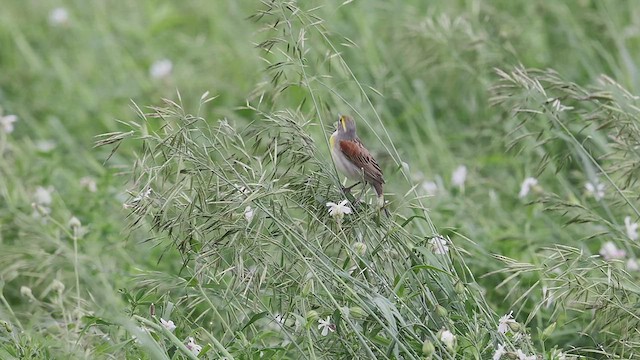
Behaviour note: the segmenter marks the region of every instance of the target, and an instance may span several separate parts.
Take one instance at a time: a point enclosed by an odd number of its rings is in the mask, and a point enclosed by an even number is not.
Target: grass
[[[632,227],[640,215],[637,209],[638,140],[637,7],[633,1],[512,2],[440,1],[297,3],[282,1],[213,3],[202,1],[163,3],[145,0],[129,4],[67,1],[68,20],[55,24],[48,18],[59,2],[8,2],[0,15],[0,106],[3,115],[17,114],[13,132],[0,129],[0,358],[141,358],[146,359],[221,358],[372,358],[492,359],[503,348],[502,359],[639,358],[637,244]],[[325,203],[342,201],[341,178],[331,163],[327,141],[339,112],[355,116],[359,134],[384,169],[389,217],[364,201],[342,218],[330,217]],[[153,77],[149,69],[162,58],[173,64],[166,76]],[[468,170],[464,184],[455,185],[452,173],[462,165]],[[538,179],[525,197],[517,196],[526,177]],[[500,318],[514,312],[505,335],[499,331]],[[604,185],[603,197],[585,187],[587,183]],[[175,329],[164,326],[160,319],[173,321]]]

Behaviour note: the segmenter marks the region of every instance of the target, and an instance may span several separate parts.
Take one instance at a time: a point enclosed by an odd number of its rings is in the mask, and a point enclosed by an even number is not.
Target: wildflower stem
[[[79,309],[81,304],[80,303],[81,299],[80,294],[80,286],[78,266],[78,248],[77,244],[78,238],[78,228],[77,227],[73,229],[73,237],[72,235],[74,246],[74,267],[76,288],[77,304],[77,308]]]

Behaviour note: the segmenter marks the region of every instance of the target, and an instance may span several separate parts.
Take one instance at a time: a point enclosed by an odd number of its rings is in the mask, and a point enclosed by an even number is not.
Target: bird
[[[371,185],[377,194],[379,207],[384,206],[383,187],[384,182],[382,170],[376,160],[358,137],[356,131],[356,125],[355,121],[351,116],[345,115],[339,115],[336,131],[329,137],[332,159],[337,169],[350,180],[357,182],[353,185],[342,190],[347,194],[355,186],[363,182],[365,183],[362,191],[358,199],[360,198],[366,189],[366,185]]]

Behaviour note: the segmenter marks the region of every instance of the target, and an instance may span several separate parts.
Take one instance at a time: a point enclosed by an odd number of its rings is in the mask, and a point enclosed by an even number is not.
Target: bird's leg
[[[368,183],[365,183],[361,192],[355,202],[355,203],[359,203],[361,200],[364,194],[367,189],[368,185]]]
[[[350,193],[351,189],[357,185],[361,183],[359,182],[356,183],[351,186],[347,187],[343,187],[342,190],[345,195]]]

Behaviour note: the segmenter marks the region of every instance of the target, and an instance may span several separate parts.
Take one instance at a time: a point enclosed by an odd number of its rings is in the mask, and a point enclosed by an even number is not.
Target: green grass
[[[636,359],[640,353],[638,272],[626,262],[635,258],[639,243],[628,236],[623,219],[637,222],[638,124],[638,8],[634,1],[480,1],[228,2],[193,1],[178,3],[146,0],[128,3],[67,1],[68,22],[56,25],[49,21],[51,11],[62,4],[52,1],[7,1],[0,13],[0,102],[2,115],[17,114],[14,131],[0,133],[0,358],[118,358],[177,359],[196,358],[188,338],[202,347],[197,358],[318,358],[491,359],[500,345],[505,347],[504,359],[518,358],[517,351],[543,359],[580,358]],[[325,203],[343,201],[327,142],[339,112],[355,116],[359,134],[384,169],[389,218],[365,201],[339,221],[329,215]],[[172,71],[164,78],[152,78],[149,68],[160,59],[172,60]],[[608,259],[598,254],[608,241],[626,252],[618,259]],[[586,182],[605,184],[605,197],[596,199],[584,189]],[[464,187],[452,185],[452,173],[463,164],[468,170]],[[515,320],[507,334],[498,333],[498,320],[512,311]],[[529,176],[539,181],[527,196],[519,199],[520,184]],[[450,250],[440,255],[432,243],[442,237]],[[434,181],[438,191],[429,195],[423,184]],[[87,177],[96,181],[95,192],[80,181]],[[159,319],[172,320],[177,327],[169,332]],[[443,340],[450,331],[456,337],[452,345]],[[332,325],[323,336],[320,319]],[[82,227],[68,223],[75,215]]]

